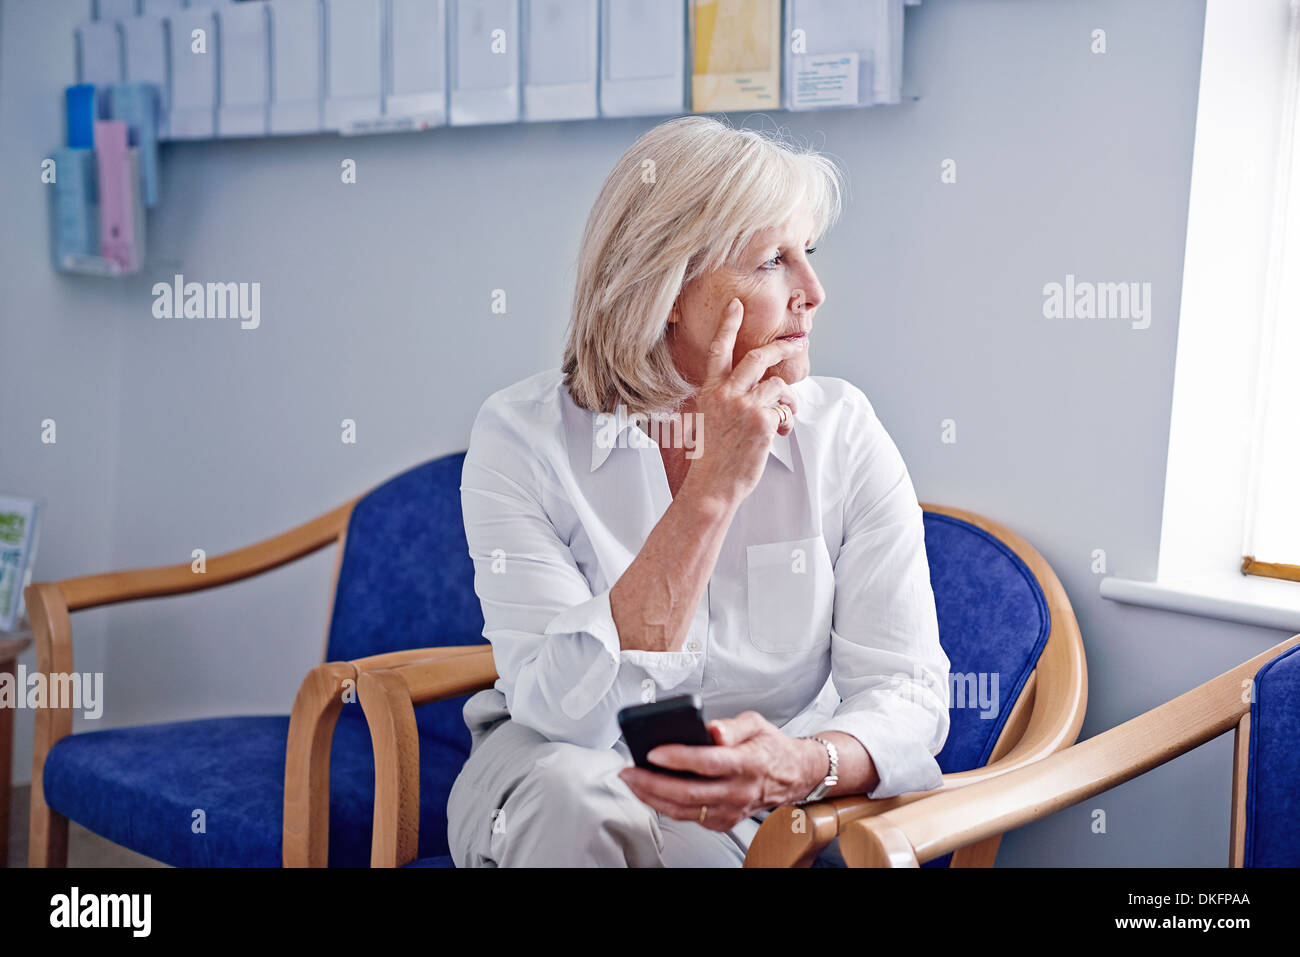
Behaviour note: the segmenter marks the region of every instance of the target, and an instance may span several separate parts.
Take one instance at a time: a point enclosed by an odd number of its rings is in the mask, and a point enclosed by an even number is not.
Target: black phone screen
[[[625,739],[636,766],[677,777],[696,778],[700,776],[690,772],[665,768],[653,764],[645,758],[649,751],[662,744],[679,744],[711,746],[715,743],[705,724],[699,694],[679,696],[620,710],[618,717]]]

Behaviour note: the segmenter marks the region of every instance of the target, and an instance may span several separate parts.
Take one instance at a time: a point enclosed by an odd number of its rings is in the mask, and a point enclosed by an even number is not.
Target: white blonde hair
[[[812,214],[815,238],[829,229],[840,215],[842,183],[839,169],[828,157],[773,133],[731,127],[709,116],[691,115],[668,120],[643,134],[620,159],[607,178],[590,213],[581,244],[574,297],[562,364],[565,382],[575,403],[588,411],[613,413],[621,403],[630,411],[657,414],[674,412],[696,389],[677,372],[666,339],[671,308],[687,284],[698,275],[735,261],[757,232],[777,226],[802,209]]]

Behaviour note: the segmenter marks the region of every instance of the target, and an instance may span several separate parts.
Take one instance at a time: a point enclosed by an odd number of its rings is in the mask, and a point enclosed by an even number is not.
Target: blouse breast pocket
[[[828,638],[832,619],[834,592],[834,572],[823,538],[816,536],[804,539],[747,546],[747,584],[750,642],[761,651],[775,653],[805,651]]]

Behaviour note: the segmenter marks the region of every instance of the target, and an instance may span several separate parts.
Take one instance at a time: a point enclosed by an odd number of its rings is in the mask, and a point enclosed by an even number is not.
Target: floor
[[[68,867],[104,867],[155,868],[167,865],[135,853],[93,833],[74,822],[69,822]],[[11,796],[11,813],[9,841],[9,867],[27,867],[28,835],[29,785],[14,787]]]

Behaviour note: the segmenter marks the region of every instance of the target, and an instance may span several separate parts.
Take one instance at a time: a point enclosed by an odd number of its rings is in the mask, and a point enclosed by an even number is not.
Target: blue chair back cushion
[[[1247,782],[1245,847],[1243,864],[1247,867],[1300,867],[1300,827],[1295,823],[1300,816],[1300,720],[1300,648],[1299,644],[1269,661],[1257,672],[1251,711]]]
[[[387,652],[433,646],[486,644],[481,606],[474,589],[474,570],[464,531],[459,484],[466,452],[460,451],[422,463],[390,479],[364,496],[353,508],[340,566],[328,642],[327,661],[349,660]],[[421,731],[468,751],[470,738],[462,716],[463,699],[433,703],[416,710]]]
[[[1026,564],[1007,545],[977,525],[946,514],[925,511],[924,521],[926,548],[942,646],[949,657],[951,674],[950,732],[936,759],[945,774],[986,766],[1012,708],[1036,665],[1051,632],[1051,615],[1041,585]],[[949,867],[951,854],[924,864],[928,867]]]
[[[355,504],[350,520],[337,582],[326,660],[348,660],[388,652],[422,647],[484,643],[482,609],[473,587],[474,570],[464,531],[459,487],[465,452],[458,452],[420,464],[379,485]]]

